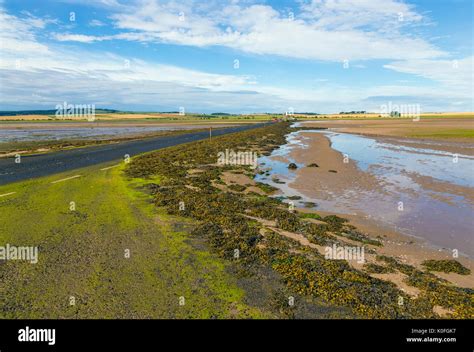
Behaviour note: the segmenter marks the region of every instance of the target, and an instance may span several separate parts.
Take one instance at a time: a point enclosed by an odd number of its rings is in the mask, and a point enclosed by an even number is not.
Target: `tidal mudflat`
[[[6,122],[0,124],[0,157],[10,156],[18,154],[35,153],[41,153],[58,150],[137,139],[159,136],[166,134],[177,134],[192,130],[230,127],[236,124],[220,124],[184,123],[128,122],[118,121],[114,122],[100,121],[95,122],[73,121],[56,121],[52,122]]]
[[[172,131],[190,129],[208,128],[209,126],[194,124],[133,124],[103,123],[24,123],[6,124],[0,125],[0,142],[48,141],[53,140],[68,140],[72,139],[77,140],[82,139],[86,140],[91,139],[97,140],[114,138],[119,137],[140,136],[163,131]],[[218,127],[227,127],[222,125]]]
[[[474,226],[474,182],[472,176],[474,169],[474,156],[466,154],[450,152],[431,148],[428,142],[415,144],[397,143],[397,138],[372,137],[324,130],[302,130],[287,135],[287,144],[276,150],[271,155],[260,158],[259,163],[268,170],[266,174],[257,175],[257,180],[279,188],[286,197],[302,197],[294,204],[301,207],[314,202],[314,210],[332,212],[356,217],[380,225],[386,229],[425,240],[429,245],[447,251],[457,250],[461,253],[472,258],[474,254],[473,230]],[[288,169],[288,163],[296,163],[297,169]]]

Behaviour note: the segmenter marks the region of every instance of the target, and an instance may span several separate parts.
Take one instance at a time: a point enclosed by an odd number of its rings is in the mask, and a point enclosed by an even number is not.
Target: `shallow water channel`
[[[472,198],[465,195],[474,191],[474,156],[455,154],[430,148],[429,144],[420,143],[418,147],[407,146],[402,143],[398,144],[396,138],[380,139],[357,135],[323,130],[306,130],[291,133],[287,137],[287,143],[274,151],[271,155],[258,158],[260,167],[267,169],[269,174],[256,175],[256,180],[279,188],[285,197],[297,195],[303,198],[295,204],[302,207],[305,202],[316,202],[315,210],[355,215],[359,215],[382,224],[395,231],[427,240],[430,244],[440,248],[457,249],[464,254],[474,258],[474,210]],[[355,179],[354,185],[338,191],[334,196],[316,197],[316,192],[296,190],[298,182],[304,182],[298,175],[298,171],[308,161],[298,159],[295,150],[311,148],[307,137],[301,138],[300,133],[309,134],[322,134],[331,141],[331,148],[348,157],[356,163],[358,169],[375,177],[376,183],[372,189],[361,191]],[[299,167],[297,171],[288,169],[288,162],[294,162]],[[313,150],[314,156],[323,151]],[[403,202],[402,211],[398,205]]]

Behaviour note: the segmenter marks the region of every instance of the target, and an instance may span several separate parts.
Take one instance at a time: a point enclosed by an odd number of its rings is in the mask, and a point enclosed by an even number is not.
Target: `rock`
[[[295,163],[291,163],[288,165],[288,169],[297,169],[298,168],[296,164]]]
[[[316,163],[312,163],[307,166],[308,167],[318,167],[320,166]]]
[[[293,200],[299,200],[303,197],[299,196],[291,196],[289,197],[288,198],[288,199]]]

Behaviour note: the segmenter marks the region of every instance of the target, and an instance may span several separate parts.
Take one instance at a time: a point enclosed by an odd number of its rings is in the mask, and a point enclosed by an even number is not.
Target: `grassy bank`
[[[263,317],[269,314],[243,304],[244,292],[227,271],[223,261],[216,256],[190,242],[186,224],[158,211],[149,201],[149,196],[134,189],[144,184],[138,180],[130,180],[123,177],[121,167],[100,171],[101,166],[73,171],[83,177],[53,184],[49,183],[69,175],[60,175],[0,187],[0,194],[17,193],[0,198],[0,245],[39,246],[39,260],[37,264],[11,260],[0,263],[0,318],[231,318]]]
[[[419,138],[436,139],[454,139],[459,138],[470,139],[474,139],[474,122],[473,120],[472,129],[450,129],[439,131],[426,131],[419,133],[412,133],[411,137]]]

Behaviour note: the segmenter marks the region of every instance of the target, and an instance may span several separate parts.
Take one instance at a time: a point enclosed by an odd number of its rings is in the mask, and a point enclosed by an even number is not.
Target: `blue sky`
[[[379,111],[383,104],[419,104],[422,112],[439,111],[473,111],[473,2],[469,0],[382,0],[214,1],[106,0],[18,1],[0,1],[0,109],[54,109],[57,103],[94,104],[98,107],[138,111],[175,111],[182,107],[189,112],[283,112],[288,110],[326,113],[351,110]]]

